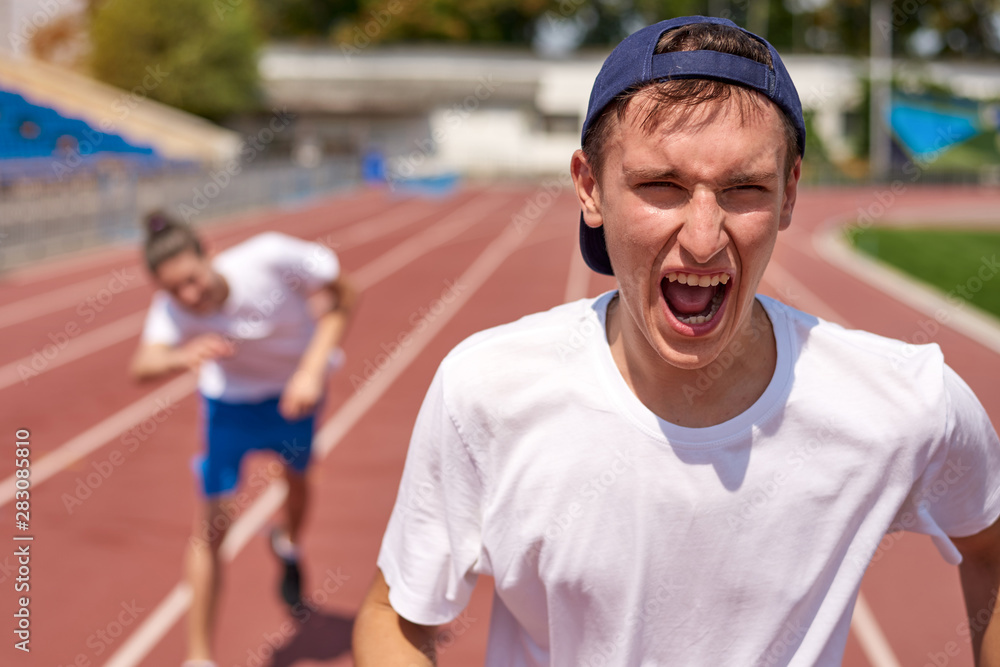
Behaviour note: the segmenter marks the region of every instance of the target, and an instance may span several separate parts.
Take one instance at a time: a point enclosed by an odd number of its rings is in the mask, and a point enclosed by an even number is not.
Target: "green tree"
[[[257,0],[262,27],[270,37],[280,39],[294,38],[307,40],[319,38],[324,40],[333,26],[344,20],[358,14],[362,3],[358,0]]]
[[[891,37],[894,56],[912,58],[958,58],[995,59],[1000,51],[1000,0],[884,0],[890,7],[891,19],[876,26],[880,37]],[[791,46],[794,51],[840,53],[865,57],[869,51],[871,6],[875,0],[782,0],[784,12],[778,10],[781,34],[791,38],[790,45],[779,39],[774,41],[776,47]],[[776,7],[772,1],[772,16]]]
[[[897,55],[955,58],[995,59],[1000,51],[1000,36],[997,31],[1000,20],[1000,3],[996,0],[896,0],[891,7],[892,18],[889,26],[878,27],[883,33],[891,29],[893,33],[893,51]],[[916,47],[915,35],[919,32],[933,36],[929,41],[935,48],[922,53]]]
[[[331,34],[333,41],[340,43],[368,42],[365,37],[372,43],[406,41],[512,43],[525,44],[531,42],[535,21],[545,12],[556,8],[559,3],[553,0],[361,0],[358,12],[334,25]],[[573,4],[574,0],[563,0],[568,4]]]
[[[333,25],[332,38],[338,43],[385,43],[407,41],[443,41],[530,44],[541,21],[573,21],[582,34],[580,41],[584,46],[613,46],[635,29],[666,18],[695,14],[722,16],[734,20],[738,25],[761,24],[764,32],[771,27],[777,45],[792,46],[791,34],[797,23],[786,5],[794,0],[359,0],[359,11],[345,16]],[[391,20],[380,24],[376,18],[391,15]],[[869,0],[846,0],[855,4]],[[307,4],[315,0],[296,0]],[[765,11],[761,12],[761,3],[766,3]]]
[[[329,36],[333,42],[352,45],[426,41],[445,42],[530,44],[542,21],[571,22],[581,34],[580,44],[611,47],[636,28],[671,17],[696,14],[726,17],[768,39],[782,53],[835,53],[859,56],[868,54],[871,0],[258,0],[265,28],[272,37],[318,39]],[[1000,0],[886,0],[892,7],[892,20],[880,29],[892,35],[896,56],[996,58],[1000,50]]]
[[[106,0],[94,7],[91,22],[91,69],[98,79],[127,90],[137,89],[157,101],[218,121],[230,114],[254,109],[258,102],[257,48],[259,40],[252,0]]]

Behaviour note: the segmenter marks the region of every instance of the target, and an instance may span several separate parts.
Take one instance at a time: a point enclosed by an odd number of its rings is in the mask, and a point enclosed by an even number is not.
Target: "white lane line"
[[[107,289],[114,295],[149,283],[146,274],[139,272],[139,266],[126,266],[110,270],[108,276],[104,276],[82,283],[77,283],[55,290],[23,299],[0,307],[0,329],[4,328],[71,307],[84,305],[88,297],[96,297],[102,289]],[[120,272],[127,280],[118,279],[118,284],[111,288],[110,283],[115,280],[114,271]],[[130,269],[138,273],[134,276],[127,276]]]
[[[134,665],[141,661],[186,611],[190,605],[192,597],[191,589],[185,581],[180,581],[168,594],[147,618],[122,644],[118,652],[110,657],[105,666],[115,666]],[[284,480],[276,479],[268,487],[232,526],[220,548],[220,558],[227,563],[232,561],[235,557],[265,523],[274,511],[280,507],[287,493],[287,486]]]
[[[2,282],[14,285],[26,285],[41,281],[55,278],[78,271],[89,269],[102,264],[113,263],[118,257],[132,257],[135,249],[134,242],[116,242],[106,246],[85,251],[86,254],[67,256],[54,256],[29,265],[14,268],[4,274]]]
[[[138,312],[124,317],[87,333],[67,340],[64,348],[59,349],[54,341],[48,340],[31,354],[11,362],[0,367],[0,390],[22,382],[29,384],[31,380],[37,376],[111,346],[132,337],[141,326],[146,316],[146,312]],[[47,350],[55,350],[51,358],[44,355]]]
[[[387,366],[358,391],[351,396],[317,434],[315,441],[316,458],[320,460],[326,457],[359,420],[367,413],[478,290],[518,247],[531,230],[511,223],[476,259],[455,282],[465,287],[447,309],[428,322],[428,326],[414,335],[410,344]],[[134,667],[148,654],[185,612],[190,603],[190,592],[185,583],[179,583],[154,611],[106,662],[104,667]],[[233,525],[221,548],[227,561],[231,560],[254,534],[262,528],[268,519],[280,506],[287,492],[283,482],[274,482]]]
[[[864,596],[859,592],[856,602],[851,622],[851,627],[865,655],[872,667],[901,667],[884,633],[877,622],[873,613]]]
[[[105,667],[122,667],[126,665],[136,665],[162,637],[161,630],[164,626],[169,629],[190,605],[192,594],[189,586],[183,582],[177,584],[166,597],[150,614],[146,619],[122,644],[119,650],[104,663]]]
[[[282,479],[276,478],[268,486],[240,516],[227,533],[220,548],[220,556],[227,562],[231,561],[258,532],[265,525],[269,518],[283,503],[287,495],[287,483]],[[325,452],[317,458],[325,456]]]
[[[438,208],[429,202],[415,201],[402,203],[376,215],[343,228],[335,234],[327,234],[325,238],[333,237],[333,243],[331,247],[336,251],[352,248],[377,239],[422,220]],[[405,215],[399,212],[400,207],[405,209]],[[317,237],[317,242],[325,237]]]
[[[164,405],[178,402],[195,390],[197,383],[195,374],[186,373],[171,381],[154,394],[150,394],[129,405],[46,454],[32,466],[32,485],[36,487],[58,472],[103,446],[117,435],[138,425],[165,409]],[[355,279],[360,288],[364,289],[400,270],[423,254],[430,251],[446,240],[434,235],[425,235],[423,239],[423,253],[416,253],[420,246],[411,243],[412,238],[404,241],[383,255],[393,255],[398,261],[388,273],[380,268],[376,275],[368,275],[367,268],[379,264],[381,256],[359,270],[364,280]],[[12,475],[0,482],[0,507],[14,499],[16,477]],[[128,317],[136,319],[133,331],[145,313],[137,313]],[[109,325],[87,335],[94,335],[113,325]],[[406,249],[405,257],[397,252],[401,247]],[[446,224],[447,219],[428,229]],[[469,220],[459,220],[465,224]]]
[[[773,260],[768,264],[765,274],[765,279],[775,290],[779,299],[783,302],[827,320],[849,328],[848,320],[840,314],[793,276],[779,264]],[[801,305],[808,303],[808,307]]]
[[[158,390],[129,405],[64,443],[38,460],[31,468],[31,485],[35,487],[105,444],[120,434],[150,418],[159,411],[169,415],[173,406],[193,391],[197,381],[193,374],[187,373],[172,380]],[[0,483],[0,507],[14,499],[16,478],[12,475]]]
[[[477,258],[455,282],[464,288],[441,314],[426,317],[427,326],[418,332],[415,345],[403,347],[393,362],[387,366],[364,385],[349,399],[333,418],[324,425],[321,434],[327,436],[317,444],[322,456],[326,455],[354,425],[367,410],[371,408],[387,389],[420,354],[423,349],[451,320],[473,295],[520,245],[534,226],[526,228],[511,223]]]
[[[455,237],[494,210],[494,206],[503,201],[509,201],[509,196],[492,197],[488,201],[473,200],[448,215],[438,223],[401,243],[358,271],[352,273],[353,279],[361,285],[374,283],[395,272],[398,265],[411,262],[427,252],[426,246],[430,244],[434,246],[441,245]]]
[[[887,295],[993,351],[1000,353],[1000,324],[997,319],[980,311],[975,307],[956,297],[950,300],[939,291],[915,279],[899,270],[853,250],[843,238],[841,229],[831,227],[818,232],[813,238],[813,245],[816,251],[824,260]]]

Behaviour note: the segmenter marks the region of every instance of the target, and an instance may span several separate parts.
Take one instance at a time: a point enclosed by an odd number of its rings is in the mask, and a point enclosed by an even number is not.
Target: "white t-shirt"
[[[931,535],[949,563],[961,558],[948,536],[966,536],[988,527],[1000,514],[1000,443],[982,406],[933,345],[917,347],[822,321],[765,297],[758,297],[772,321],[777,345],[776,372],[762,396],[740,416],[708,428],[684,428],[659,419],[629,389],[610,354],[603,323],[611,294],[571,303],[474,335],[455,348],[440,365],[416,422],[397,499],[378,557],[395,611],[416,624],[448,623],[466,606],[478,573],[495,577],[487,666],[708,665],[840,665],[862,576],[888,530],[904,529]]]
[[[315,322],[309,311],[308,298],[311,293],[340,276],[340,266],[336,255],[324,246],[276,232],[267,232],[253,237],[222,252],[212,259],[212,268],[226,278],[230,293],[218,312],[205,316],[186,311],[167,292],[160,290],[154,295],[142,334],[142,343],[160,343],[175,346],[204,333],[215,332],[235,342],[237,350],[235,356],[202,363],[199,374],[199,391],[207,397],[238,403],[247,403],[278,396],[295,370],[313,335]],[[338,363],[339,357],[331,355],[331,365]]]

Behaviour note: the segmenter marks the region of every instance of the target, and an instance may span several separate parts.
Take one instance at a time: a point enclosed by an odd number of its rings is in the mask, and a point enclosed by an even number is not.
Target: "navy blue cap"
[[[774,47],[765,40],[741,28],[728,19],[696,16],[666,20],[644,28],[625,38],[606,59],[594,83],[583,128],[583,137],[608,104],[625,91],[654,81],[688,79],[714,79],[746,87],[761,93],[776,104],[792,122],[798,138],[799,155],[805,154],[805,127],[799,97],[790,77]],[[767,46],[771,56],[772,66],[739,56],[711,50],[677,51],[660,54],[654,53],[660,39],[666,31],[693,24],[708,24],[723,25],[738,29]],[[580,231],[581,251],[588,266],[599,273],[614,275],[605,244],[603,227],[591,228],[585,224],[581,212]]]

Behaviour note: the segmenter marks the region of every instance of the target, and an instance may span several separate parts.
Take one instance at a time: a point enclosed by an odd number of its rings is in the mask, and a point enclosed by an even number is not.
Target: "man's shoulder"
[[[938,345],[923,338],[924,344],[917,344],[865,330],[848,328],[840,324],[820,318],[773,299],[768,299],[766,305],[772,318],[776,315],[787,327],[800,364],[808,364],[811,370],[815,365],[825,369],[827,378],[842,376],[854,378],[863,383],[877,376],[879,385],[895,384],[904,388],[929,388],[925,381],[936,380],[939,384],[944,365],[943,353]]]

